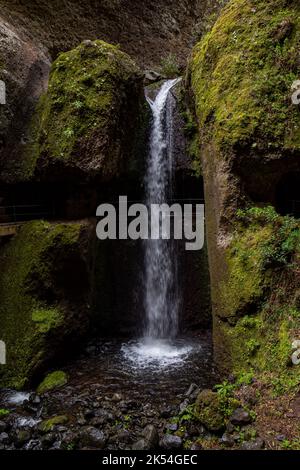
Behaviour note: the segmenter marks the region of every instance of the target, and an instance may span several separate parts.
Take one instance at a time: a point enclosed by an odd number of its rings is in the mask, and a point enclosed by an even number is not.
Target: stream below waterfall
[[[11,448],[42,449],[64,449],[73,446],[82,448],[81,440],[82,432],[86,432],[89,427],[99,428],[105,437],[105,449],[129,449],[142,438],[145,426],[153,425],[161,437],[169,428],[175,430],[174,418],[191,403],[193,403],[199,390],[212,386],[218,380],[213,367],[211,341],[209,333],[204,333],[187,338],[177,339],[177,346],[189,345],[193,348],[187,356],[174,361],[139,363],[126,358],[127,351],[134,347],[136,341],[124,342],[120,339],[109,340],[105,339],[92,341],[77,360],[73,360],[62,369],[68,374],[69,379],[66,385],[39,396],[34,392],[17,392],[10,390],[1,390],[0,395],[1,406],[11,411],[6,419],[10,428]],[[55,416],[61,417],[56,426],[46,432],[41,427],[41,422]],[[183,438],[189,439],[200,433],[199,429],[195,430],[186,428]]]

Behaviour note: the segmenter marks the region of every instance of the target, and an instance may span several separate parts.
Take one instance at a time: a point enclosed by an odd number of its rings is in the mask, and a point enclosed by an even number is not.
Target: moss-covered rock
[[[219,431],[223,428],[225,423],[224,419],[224,415],[221,409],[221,400],[218,394],[210,390],[203,390],[198,396],[195,405],[195,411],[196,415],[199,420],[208,430],[213,431]]]
[[[228,267],[227,275],[220,287],[220,295],[224,300],[224,315],[227,321],[218,324],[226,341],[228,358],[234,372],[238,374],[251,370],[258,372],[273,372],[277,378],[288,387],[297,384],[300,379],[300,370],[291,363],[292,341],[296,339],[300,324],[300,313],[297,294],[299,290],[298,274],[300,259],[300,223],[291,217],[281,217],[271,208],[251,208],[253,209],[238,212],[236,228],[230,244],[226,251]]]
[[[69,419],[66,415],[58,415],[43,421],[39,423],[38,428],[40,432],[45,433],[51,432],[54,428],[55,426],[59,425],[63,425],[67,423]]]
[[[37,389],[38,394],[42,394],[51,390],[57,388],[61,387],[67,383],[68,379],[67,375],[65,372],[61,371],[56,371],[49,373],[40,384]]]
[[[194,95],[199,134],[199,156],[205,184],[206,222],[211,277],[214,324],[214,348],[218,366],[225,371],[234,370],[237,374],[253,370],[257,373],[275,373],[272,378],[293,386],[299,379],[299,369],[290,365],[291,343],[300,327],[299,306],[296,301],[299,290],[299,222],[292,217],[282,217],[268,205],[279,207],[277,187],[285,173],[300,171],[300,109],[293,104],[291,86],[299,77],[300,21],[300,4],[294,0],[231,0],[225,7],[212,28],[195,48],[189,69],[188,82]]]
[[[85,41],[71,52],[61,53],[52,65],[47,92],[41,97],[31,123],[31,135],[27,144],[23,146],[22,159],[10,162],[12,178],[22,180],[30,179],[37,175],[44,178],[57,179],[66,178],[67,174],[75,180],[82,182],[83,178],[100,178],[109,179],[130,170],[135,148],[136,132],[139,128],[139,114],[142,96],[142,75],[133,61],[117,47],[101,41]]]
[[[291,101],[291,88],[293,81],[299,78],[298,52],[300,47],[300,6],[297,1],[277,0],[270,1],[233,0],[227,5],[211,30],[195,48],[192,64],[192,85],[195,92],[197,113],[200,125],[205,127],[206,139],[212,139],[222,152],[235,145],[241,146],[250,145],[259,150],[283,148],[291,150],[300,149],[300,114]]]
[[[196,417],[209,431],[217,432],[222,430],[235,410],[241,406],[240,402],[234,395],[235,385],[229,383],[226,381],[221,384],[215,386],[214,389],[217,391],[207,390],[201,391],[196,400],[194,407]]]
[[[1,269],[0,282],[0,307],[1,339],[5,341],[7,350],[7,364],[0,369],[1,386],[22,387],[39,371],[43,370],[49,362],[85,334],[89,324],[90,282],[90,249],[92,241],[90,235],[93,231],[88,223],[52,223],[41,221],[35,221],[24,224],[17,235],[0,250]]]

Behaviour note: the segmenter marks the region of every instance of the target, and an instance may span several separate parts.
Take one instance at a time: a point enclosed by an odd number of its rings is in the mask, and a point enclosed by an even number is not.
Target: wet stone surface
[[[9,390],[0,391],[0,407],[9,410],[9,414],[1,417],[0,428],[0,449],[86,449],[90,448],[103,449],[129,449],[182,448],[188,441],[191,446],[202,433],[204,428],[200,425],[187,426],[183,431],[176,423],[176,417],[186,409],[194,400],[200,389],[211,387],[218,380],[212,366],[211,338],[206,334],[177,342],[174,347],[182,350],[184,354],[173,357],[168,350],[166,361],[160,361],[154,354],[153,361],[140,361],[129,355],[128,351],[136,350],[135,343],[124,344],[120,341],[95,341],[88,346],[82,356],[63,368],[70,378],[66,386],[38,396],[35,392],[16,392]],[[188,353],[184,353],[187,343],[190,347]]]

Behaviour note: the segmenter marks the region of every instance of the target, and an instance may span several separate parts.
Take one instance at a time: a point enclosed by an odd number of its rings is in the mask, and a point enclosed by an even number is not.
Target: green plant
[[[272,225],[274,229],[270,237],[262,242],[259,248],[261,254],[263,270],[272,267],[280,267],[288,265],[291,261],[293,255],[299,246],[300,244],[300,230],[298,222],[293,217],[287,216],[284,217],[280,216],[272,206],[262,208],[258,207],[252,207],[245,210],[238,210],[236,214],[239,221],[246,226],[256,224],[261,226]]]
[[[196,418],[195,414],[194,405],[188,405],[179,416],[179,422],[182,423],[182,422],[194,420]]]
[[[73,442],[71,443],[70,443],[66,446],[66,450],[71,451],[75,449],[75,443]]]
[[[235,390],[236,387],[235,384],[232,384],[227,381],[225,381],[220,384],[215,385],[214,389],[215,388],[218,394],[221,399],[226,400],[231,397],[232,397],[234,389]]]
[[[252,338],[246,342],[246,349],[249,355],[251,356],[255,354],[259,348],[260,346],[260,344],[256,339]]]
[[[70,128],[66,128],[63,132],[64,136],[67,137],[73,137],[74,133],[74,130]]]
[[[291,441],[287,439],[286,439],[282,441],[281,445],[282,449],[287,450],[299,450],[300,448],[300,441],[299,439],[295,439]]]
[[[193,440],[186,440],[184,443],[184,449],[188,450],[190,449],[193,442],[191,441]]]
[[[77,99],[74,103],[74,107],[76,110],[80,110],[80,109],[84,108],[84,103],[82,101],[78,100]]]
[[[9,410],[2,408],[0,408],[0,416],[2,416],[2,417],[7,415],[11,412]]]
[[[253,371],[249,371],[251,372],[244,372],[240,373],[237,379],[236,378],[236,383],[238,386],[245,385],[249,385],[252,383],[253,379],[254,376]]]
[[[120,418],[121,419],[116,419],[114,422],[114,426],[117,427],[121,427],[125,429],[128,429],[128,427],[131,421],[132,421],[132,417],[129,415],[125,415]]]
[[[132,417],[129,415],[124,415],[123,418],[123,423],[124,423],[123,425],[125,429],[128,429],[128,427],[132,420]]]
[[[234,397],[234,391],[236,388],[236,384],[232,384],[227,381],[225,381],[220,384],[215,385],[215,388],[217,392],[220,402],[220,410],[224,416],[225,417],[226,417],[230,416],[239,403]]]
[[[273,394],[275,397],[283,395],[288,391],[294,390],[298,390],[297,389],[299,385],[299,379],[297,375],[289,377],[287,374],[282,374],[282,375],[273,379],[272,378],[271,384],[273,388]]]

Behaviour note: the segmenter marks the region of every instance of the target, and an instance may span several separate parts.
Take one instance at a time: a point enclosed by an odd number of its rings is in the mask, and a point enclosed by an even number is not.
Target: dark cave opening
[[[74,184],[70,182],[55,182],[23,183],[11,185],[2,185],[0,191],[0,223],[4,224],[9,223],[20,222],[38,219],[55,220],[77,220],[91,217],[95,217],[97,206],[102,203],[117,203],[119,195],[128,195],[128,200],[139,200],[141,197],[141,190],[137,182],[131,184],[126,181],[117,181],[111,181],[100,185],[93,183]]]
[[[204,188],[203,177],[194,175],[189,171],[185,169],[181,169],[176,171],[175,178],[175,190],[176,198],[180,201],[188,203],[204,203]]]
[[[283,215],[291,215],[297,218],[300,218],[300,171],[294,171],[286,174],[282,177],[276,187],[276,208],[279,213]]]

